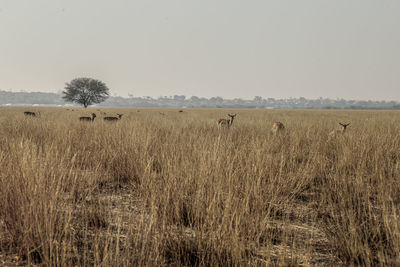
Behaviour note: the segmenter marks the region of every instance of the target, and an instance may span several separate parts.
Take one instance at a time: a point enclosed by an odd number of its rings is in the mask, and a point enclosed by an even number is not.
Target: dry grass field
[[[0,265],[95,266],[275,266],[400,265],[400,111],[289,111],[267,110],[205,110],[185,109],[182,113],[175,109],[100,109],[30,108],[0,107]],[[231,129],[218,129],[216,122],[218,118],[227,118],[227,113],[238,113]],[[338,122],[351,123],[345,134],[329,138],[329,132],[340,128]],[[276,135],[270,134],[273,121],[283,121],[286,131]],[[107,123],[102,117],[124,113],[121,120]],[[98,115],[93,122],[79,121],[79,116],[91,116],[92,112]],[[24,116],[23,111],[41,111],[38,117]]]

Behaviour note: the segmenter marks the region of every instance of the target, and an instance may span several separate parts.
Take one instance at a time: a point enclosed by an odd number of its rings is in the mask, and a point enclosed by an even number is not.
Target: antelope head
[[[329,137],[334,137],[338,135],[344,134],[346,131],[347,126],[351,125],[349,124],[351,123],[339,123],[339,126],[340,124],[343,128],[342,129],[334,130],[329,133]]]
[[[350,123],[345,124],[343,123],[339,123],[339,126],[340,124],[343,128],[342,132],[343,130],[343,133],[346,129],[349,124],[350,126]]]
[[[229,114],[227,115],[231,118],[230,121],[230,126],[233,122],[233,121],[237,114],[232,114],[234,115]]]

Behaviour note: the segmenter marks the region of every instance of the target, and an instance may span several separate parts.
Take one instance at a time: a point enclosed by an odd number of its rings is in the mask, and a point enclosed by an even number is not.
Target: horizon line
[[[126,96],[115,94],[109,94],[109,97],[119,97],[128,99],[131,98],[144,98],[149,97],[152,99],[156,100],[160,98],[167,98],[175,96],[185,96],[185,101],[190,99],[191,97],[195,97],[208,99],[215,98],[221,98],[225,100],[233,100],[238,99],[250,101],[259,96],[263,99],[285,100],[290,99],[299,99],[303,98],[307,100],[318,100],[320,99],[354,101],[364,101],[385,102],[400,102],[400,100],[392,99],[393,100],[383,99],[355,99],[339,97],[333,98],[320,96],[315,98],[309,98],[304,96],[292,97],[294,96],[283,98],[285,97],[268,97],[257,95],[253,96],[253,98],[236,97],[232,98],[228,98],[221,96],[209,96],[211,97],[196,95],[190,95],[190,96],[182,94],[176,94],[167,96],[165,95],[157,96],[145,95],[141,96],[128,93],[128,97]],[[0,89],[0,92],[17,93],[46,93],[60,95],[62,94],[62,92],[40,91],[28,91],[24,90],[14,91],[11,89]],[[133,96],[129,96],[129,94]]]

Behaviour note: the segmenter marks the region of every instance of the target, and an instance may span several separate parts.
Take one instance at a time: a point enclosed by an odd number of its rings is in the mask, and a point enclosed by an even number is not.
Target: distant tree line
[[[129,94],[129,97],[110,96],[103,102],[96,105],[102,107],[134,107],[177,108],[244,108],[273,109],[400,109],[400,103],[395,101],[366,101],[324,98],[312,99],[307,99],[302,97],[285,99],[265,98],[257,96],[250,100],[246,100],[238,98],[232,99],[225,99],[221,97],[215,97],[207,98],[194,96],[188,97],[183,95],[163,96],[157,98],[153,98],[149,96],[141,97],[135,97]],[[0,105],[62,105],[72,105],[63,99],[61,93],[23,92],[13,92],[0,90]]]

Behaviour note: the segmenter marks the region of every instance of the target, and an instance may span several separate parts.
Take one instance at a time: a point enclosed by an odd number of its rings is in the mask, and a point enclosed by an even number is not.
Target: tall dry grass
[[[81,109],[73,112],[60,108],[41,108],[39,118],[25,117],[22,108],[0,108],[0,264],[37,264],[49,266],[92,265],[115,266],[154,265],[207,266],[228,265],[317,265],[400,265],[400,235],[399,227],[400,187],[400,112],[388,111],[271,111],[237,110],[238,115],[230,129],[217,129],[216,120],[232,110],[164,110],[147,109],[103,110],[109,114],[124,113],[122,120],[115,123],[104,122],[96,109]],[[351,123],[345,135],[329,139],[328,133],[339,126],[340,121]],[[285,133],[275,136],[270,133],[271,123],[278,120],[285,124]],[[94,122],[80,122],[78,117],[94,112],[98,115]]]

